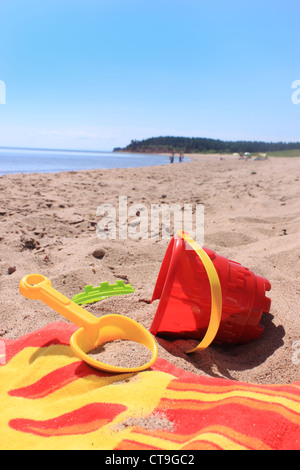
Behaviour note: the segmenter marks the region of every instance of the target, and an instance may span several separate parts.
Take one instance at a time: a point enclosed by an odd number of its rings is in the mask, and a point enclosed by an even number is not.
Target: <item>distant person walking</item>
[[[171,164],[172,163],[174,162],[174,153],[173,151],[169,158]]]
[[[180,152],[179,158],[179,162],[182,162],[184,158],[184,156],[183,152]]]

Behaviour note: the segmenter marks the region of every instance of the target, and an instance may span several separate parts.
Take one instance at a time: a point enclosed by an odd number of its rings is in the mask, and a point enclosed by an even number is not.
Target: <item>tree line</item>
[[[194,153],[243,153],[247,152],[252,153],[263,152],[280,151],[300,149],[300,142],[274,142],[252,141],[225,141],[217,139],[203,138],[177,137],[167,136],[165,137],[154,137],[138,141],[139,140],[132,140],[130,144],[124,148],[117,147],[113,151],[121,151],[141,153],[169,153],[173,152]]]

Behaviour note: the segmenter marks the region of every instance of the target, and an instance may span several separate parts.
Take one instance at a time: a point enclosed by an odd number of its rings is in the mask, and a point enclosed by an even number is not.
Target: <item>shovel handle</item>
[[[62,315],[73,323],[80,327],[72,336],[70,342],[71,347],[74,353],[81,359],[97,369],[113,373],[122,373],[142,371],[150,367],[156,360],[158,352],[156,341],[148,331],[138,323],[131,319],[121,315],[107,315],[99,319],[76,304],[53,288],[49,279],[44,276],[37,274],[31,274],[23,278],[20,283],[20,291],[23,296],[27,298],[40,300]],[[85,337],[87,345],[94,347],[100,344],[117,339],[128,339],[144,345],[150,349],[152,356],[151,360],[147,363],[139,367],[118,367],[103,363],[87,355],[80,342],[78,337]]]
[[[49,279],[42,275],[38,274],[30,274],[23,278],[20,283],[20,291],[23,296],[29,299],[35,299],[40,300],[70,321],[79,327],[82,327],[86,329],[94,329],[98,324],[98,318],[88,312],[53,288]]]

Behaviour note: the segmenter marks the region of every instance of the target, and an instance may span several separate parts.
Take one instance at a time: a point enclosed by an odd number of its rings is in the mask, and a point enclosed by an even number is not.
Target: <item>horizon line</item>
[[[69,152],[74,152],[99,153],[112,152],[112,150],[97,150],[77,149],[58,148],[54,148],[34,147],[18,147],[4,146],[0,146],[0,150],[4,149],[15,150],[23,150],[44,151],[55,151],[60,152],[58,151]]]

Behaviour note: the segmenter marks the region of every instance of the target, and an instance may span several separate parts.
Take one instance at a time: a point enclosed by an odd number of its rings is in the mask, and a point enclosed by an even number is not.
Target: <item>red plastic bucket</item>
[[[206,335],[211,319],[214,292],[212,288],[207,269],[197,254],[197,250],[191,249],[181,232],[181,236],[173,237],[167,249],[157,280],[153,294],[152,301],[160,299],[156,314],[150,329],[151,333],[158,336],[174,338],[188,338],[201,339]],[[218,278],[221,290],[221,308],[219,322],[214,339],[215,343],[244,343],[260,337],[264,328],[259,324],[263,312],[269,313],[271,301],[265,294],[272,288],[268,280],[255,274],[247,268],[236,262],[219,255],[210,249],[198,247],[208,256]]]

